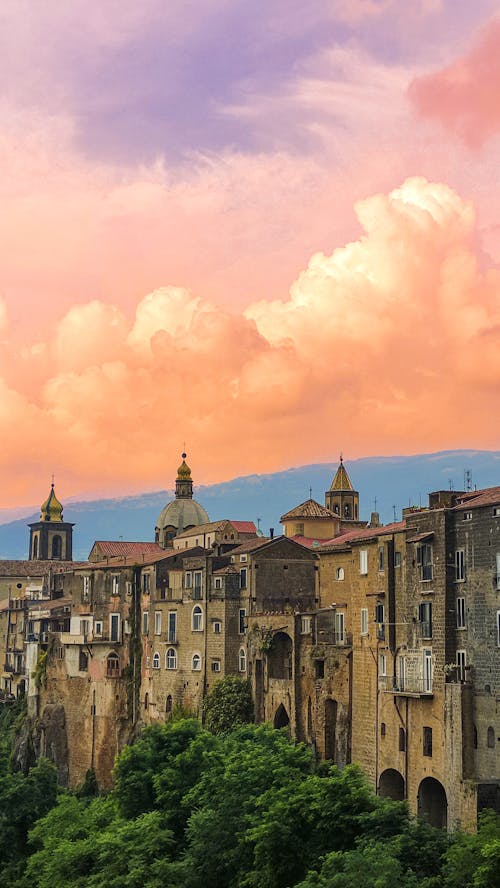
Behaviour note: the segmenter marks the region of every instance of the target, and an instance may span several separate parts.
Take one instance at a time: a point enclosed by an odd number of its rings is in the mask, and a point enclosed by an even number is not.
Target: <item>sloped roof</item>
[[[498,486],[470,492],[463,495],[459,504],[454,507],[454,511],[463,510],[465,506],[467,509],[478,508],[484,506],[500,504],[500,487]]]
[[[331,491],[352,491],[354,490],[348,474],[343,462],[341,458],[339,466],[333,479],[330,488]]]
[[[177,558],[182,558],[196,554],[203,554],[205,550],[199,546],[190,546],[189,548],[175,549],[163,549],[160,547],[153,553],[136,553],[132,555],[110,558],[96,562],[89,562],[82,565],[83,568],[100,569],[107,568],[130,567],[135,565],[146,566],[155,564],[162,561]]]
[[[0,577],[41,577],[47,574],[50,569],[53,572],[64,572],[87,565],[87,562],[64,561],[58,560],[12,560],[0,559]]]
[[[177,539],[193,536],[197,534],[201,534],[223,530],[228,523],[229,523],[227,518],[222,520],[194,525],[194,526],[189,529],[181,533],[177,534]]]
[[[164,551],[157,543],[149,541],[109,541],[96,540],[93,545],[91,551],[98,545],[102,555],[110,557],[121,556],[127,556],[159,553]]]
[[[289,520],[304,518],[335,519],[339,520],[341,519],[328,509],[312,499],[308,499],[293,509],[286,513],[280,518],[280,522],[282,523]]]
[[[324,542],[321,546],[321,550],[339,548],[345,545],[349,545],[356,542],[371,539],[375,539],[381,536],[398,532],[406,529],[406,520],[376,527],[370,527],[360,528],[342,533],[338,536],[330,540]]]
[[[230,522],[236,530],[240,533],[257,533],[257,529],[255,523],[252,521],[240,521],[230,520]]]

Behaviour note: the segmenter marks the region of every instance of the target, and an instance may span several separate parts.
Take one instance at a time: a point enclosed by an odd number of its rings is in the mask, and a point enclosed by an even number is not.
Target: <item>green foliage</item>
[[[56,804],[57,790],[57,777],[55,767],[45,759],[40,759],[27,775],[8,772],[0,778],[0,863],[1,885],[6,886],[13,877],[21,872],[26,855],[28,832],[38,819],[43,816]]]
[[[23,697],[8,703],[2,703],[0,707],[0,774],[4,774],[9,770],[13,741],[15,735],[19,729],[26,716],[26,699]]]
[[[75,794],[79,798],[91,798],[97,796],[99,793],[99,789],[95,771],[92,769],[88,769],[86,773],[85,778],[81,786],[77,789]]]
[[[268,725],[240,725],[236,730],[215,735],[204,729],[197,720],[188,719],[149,726],[133,745],[123,750],[115,767],[116,789],[107,796],[97,796],[95,777],[91,771],[77,794],[61,793],[57,799],[55,768],[43,759],[26,776],[6,770],[0,777],[0,888],[359,888],[498,888],[500,865],[500,818],[491,813],[483,815],[477,835],[458,834],[453,837],[409,816],[405,804],[375,797],[358,767],[316,766],[311,751]]]
[[[235,729],[240,725],[253,722],[254,712],[250,681],[242,679],[236,676],[226,676],[216,682],[204,700],[203,714],[205,727],[214,734],[226,733]]]
[[[32,675],[36,686],[39,688],[43,686],[44,687],[46,683],[47,668],[48,654],[48,650],[41,650],[38,657],[35,669]]]

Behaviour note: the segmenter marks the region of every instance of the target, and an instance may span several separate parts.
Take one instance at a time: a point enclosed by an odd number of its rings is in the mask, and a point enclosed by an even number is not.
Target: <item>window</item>
[[[110,640],[117,643],[120,639],[120,615],[116,613],[110,615]]]
[[[119,575],[113,575],[112,578],[112,583],[111,594],[117,596],[115,595],[119,595],[119,584],[120,579]]]
[[[202,572],[197,570],[194,574],[194,599],[202,599]]]
[[[422,638],[432,638],[432,604],[429,602],[423,602],[419,604],[419,621],[421,625]]]
[[[401,565],[401,552],[395,550],[394,555],[394,567],[400,567]]]
[[[473,724],[473,748],[476,749],[478,748],[478,735],[477,728],[475,724]]]
[[[311,634],[312,620],[311,616],[301,616],[301,634]]]
[[[221,664],[220,660],[216,659],[211,661],[211,671],[215,673],[219,673],[221,670]]]
[[[216,577],[214,580],[214,588],[217,590],[221,590],[222,588],[222,578],[220,577]]]
[[[167,670],[173,670],[177,669],[177,654],[175,648],[168,648],[166,652],[165,659],[165,666]]]
[[[132,594],[132,582],[130,581],[126,581],[125,585],[126,593],[127,596],[131,596]]]
[[[83,590],[82,597],[84,601],[88,601],[90,596],[91,577],[87,576],[83,576]]]
[[[364,575],[368,575],[368,550],[361,550],[359,554],[360,558],[360,574]]]
[[[472,519],[472,512],[468,511],[463,513],[463,520],[466,521],[471,521]]]
[[[432,580],[432,547],[430,543],[425,543],[417,547],[417,564],[419,568],[419,573],[421,581],[427,581]]]
[[[150,574],[148,573],[143,573],[142,576],[142,588],[143,594],[149,594],[150,592]]]
[[[192,631],[203,631],[203,613],[201,607],[197,606],[193,608],[192,615]]]
[[[466,616],[465,597],[458,597],[456,600],[456,625],[457,629],[462,629],[466,628]]]
[[[315,660],[315,679],[323,679],[325,674],[325,665],[324,660],[319,660]]]
[[[243,568],[241,569],[240,570],[240,588],[242,589],[246,589],[247,587],[247,568]]]
[[[147,635],[149,630],[149,612],[147,611],[143,611],[142,618],[142,630],[144,635]]]
[[[192,670],[195,671],[200,671],[201,669],[201,656],[197,653],[195,653],[192,658]]]
[[[94,636],[99,637],[103,636],[102,635],[103,629],[103,622],[101,621],[96,621],[94,625]]]
[[[336,571],[336,579],[339,581],[343,581],[345,577],[345,572],[343,567],[338,567]]]
[[[500,592],[500,553],[496,553],[496,590]]]
[[[497,610],[497,627],[496,625],[497,631],[497,646],[500,646],[500,610]]]
[[[239,608],[239,634],[245,634],[246,630],[246,608]]]
[[[458,549],[455,553],[455,581],[460,582],[465,580],[465,549]]]
[[[304,523],[296,523],[295,526],[295,535],[304,536]]]
[[[432,649],[423,649],[423,689],[424,693],[432,693],[432,678],[433,674],[432,669]]]
[[[155,611],[154,618],[154,635],[161,635],[162,627],[162,611]]]
[[[160,654],[156,651],[153,655],[153,659],[152,663],[153,669],[159,669],[160,667]]]
[[[494,748],[495,746],[495,735],[494,728],[490,725],[487,729],[487,747],[490,748]]]
[[[466,677],[466,650],[457,650],[456,654],[457,676],[457,680],[460,682],[464,682]]]
[[[378,551],[378,568],[379,572],[383,572],[384,570],[384,548],[379,546]]]
[[[246,653],[244,648],[240,648],[239,652],[238,665],[239,672],[246,672]]]
[[[61,558],[62,550],[62,540],[61,536],[57,535],[52,538],[52,558],[57,559]]]
[[[177,613],[172,611],[168,612],[168,643],[175,643],[177,639],[176,637],[177,619]]]
[[[423,755],[428,757],[432,757],[432,727],[423,726]]]
[[[406,732],[404,728],[400,727],[399,728],[399,751],[404,752],[406,749]]]
[[[386,654],[380,654],[379,659],[379,673],[380,677],[386,677],[387,673],[387,659]]]
[[[498,506],[497,506],[493,508],[493,516],[496,517],[500,517],[500,507]]]
[[[401,691],[405,691],[406,687],[406,658],[400,656],[398,666],[398,689]]]
[[[79,671],[87,671],[88,669],[88,656],[84,651],[80,650],[79,653]]]
[[[368,608],[361,608],[361,635],[368,635]]]
[[[335,613],[335,635],[337,644],[345,644],[345,617],[344,613],[340,612],[341,613]]]
[[[189,589],[192,588],[192,574],[189,570],[185,575],[185,588]]]
[[[382,722],[381,725],[381,737],[385,737],[386,735],[386,723]]]
[[[213,624],[213,632],[216,634],[220,634],[222,630],[222,625],[221,621],[216,620]]]
[[[173,704],[172,695],[168,695],[166,699],[165,711],[167,715],[168,714],[172,712]]]
[[[120,664],[118,656],[116,653],[113,652],[108,655],[106,662],[106,673],[107,677],[118,677],[120,670]]]
[[[375,622],[379,624],[383,624],[385,616],[384,608],[384,604],[378,603],[375,608]]]
[[[248,558],[247,554],[244,554],[240,555],[240,563],[246,563]]]

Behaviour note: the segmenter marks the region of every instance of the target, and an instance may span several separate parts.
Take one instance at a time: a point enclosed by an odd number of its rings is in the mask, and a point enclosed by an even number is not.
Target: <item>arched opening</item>
[[[118,655],[115,653],[110,653],[107,658],[106,665],[106,673],[107,677],[118,677],[120,672],[120,664]]]
[[[273,723],[275,729],[285,728],[289,726],[290,720],[287,712],[283,704],[280,704],[275,714]]]
[[[273,637],[271,647],[268,654],[268,674],[270,679],[284,679],[288,680],[292,678],[292,641],[289,635],[283,632],[278,632]]]
[[[337,702],[332,699],[326,699],[325,704],[324,741],[324,751],[325,759],[328,760],[335,761],[336,735],[337,707]]]
[[[38,537],[36,536],[33,541],[33,555],[32,553],[33,560],[37,560],[38,558]]]
[[[385,798],[389,798],[396,801],[402,801],[405,797],[405,781],[401,774],[396,769],[387,769],[380,774],[379,785],[379,795]]]
[[[494,748],[495,746],[495,735],[494,728],[490,725],[487,729],[487,747],[490,748]]]
[[[60,535],[55,535],[52,539],[52,550],[51,554],[53,559],[60,559],[62,552],[62,539]]]
[[[26,683],[24,679],[22,679],[19,683],[17,690],[17,694],[18,698],[24,697],[25,696],[26,688]]]
[[[418,792],[417,800],[418,808],[418,815],[429,822],[433,826],[439,828],[446,828],[447,824],[447,802],[446,793],[441,783],[432,777],[428,777],[421,781]]]

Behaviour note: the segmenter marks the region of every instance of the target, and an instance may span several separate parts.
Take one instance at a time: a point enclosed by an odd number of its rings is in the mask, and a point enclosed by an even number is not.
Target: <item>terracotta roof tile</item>
[[[495,505],[500,504],[500,487],[498,486],[470,492],[463,495],[459,504],[454,507],[455,511],[467,509],[477,508],[490,505]]]
[[[0,559],[0,576],[4,577],[15,576],[31,577],[42,577],[46,575],[49,570],[60,573],[69,571],[84,566],[88,566],[88,562],[61,561],[59,560],[52,561],[32,560],[10,560]]]
[[[406,528],[406,521],[402,521],[376,527],[368,527],[361,529],[357,529],[343,533],[329,541],[326,541],[322,544],[321,549],[332,548],[332,549],[360,541],[371,539],[376,539],[377,537],[402,531]]]
[[[102,554],[109,557],[120,556],[130,556],[143,553],[154,554],[164,550],[157,543],[149,541],[104,541],[98,540],[94,542],[92,549],[98,545]]]
[[[290,520],[302,518],[310,518],[335,519],[340,520],[339,517],[313,499],[309,499],[283,515],[280,519],[281,523]]]
[[[230,522],[236,530],[240,533],[252,533],[257,534],[257,529],[255,523],[252,521],[237,521],[231,520]]]

